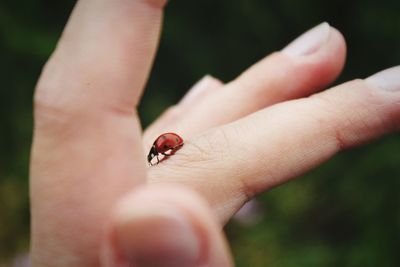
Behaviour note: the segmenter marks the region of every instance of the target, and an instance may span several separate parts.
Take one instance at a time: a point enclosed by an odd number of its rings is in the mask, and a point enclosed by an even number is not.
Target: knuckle
[[[387,107],[382,99],[372,90],[366,90],[365,85],[363,80],[358,79],[350,82],[339,90],[346,90],[346,93],[338,94],[334,92],[329,92],[316,95],[310,98],[314,101],[314,110],[318,110],[318,112],[309,112],[310,116],[321,130],[325,132],[335,144],[338,151],[350,148],[364,143],[384,133],[389,132],[395,128],[394,121],[386,111]],[[359,93],[362,89],[362,94]]]
[[[71,99],[71,95],[68,91],[68,84],[61,79],[56,69],[52,67],[51,60],[45,67],[36,87],[33,100],[34,113],[35,127],[41,127],[64,128],[81,117],[81,113],[78,109],[77,103],[80,99]]]
[[[46,127],[59,125],[57,127],[64,126],[70,123],[73,119],[74,115],[71,109],[64,104],[50,96],[50,88],[43,87],[43,85],[39,85],[36,90],[34,98],[34,117],[36,126],[46,126]]]
[[[345,132],[348,132],[349,126],[354,125],[354,117],[343,113],[341,111],[340,103],[338,103],[333,99],[323,94],[319,94],[310,98],[314,99],[313,108],[319,112],[309,112],[308,115],[312,121],[311,123],[316,125],[316,129],[319,129],[320,133],[324,135],[328,138],[328,141],[332,143],[336,151],[340,151],[345,149],[350,145],[349,135]]]

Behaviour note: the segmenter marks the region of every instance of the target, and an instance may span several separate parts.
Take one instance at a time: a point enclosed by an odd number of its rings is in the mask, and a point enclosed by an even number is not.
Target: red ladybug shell
[[[178,135],[174,133],[165,133],[161,135],[154,141],[154,142],[148,154],[147,159],[150,166],[153,166],[152,160],[155,158],[157,159],[157,165],[160,161],[158,155],[160,154],[164,155],[164,157],[166,157],[170,156],[183,145],[183,139]],[[170,151],[170,153],[166,154],[167,151]]]
[[[182,145],[183,143],[183,139],[178,135],[174,133],[164,133],[157,138],[153,144],[153,145],[158,153],[164,153],[169,150],[172,150]]]

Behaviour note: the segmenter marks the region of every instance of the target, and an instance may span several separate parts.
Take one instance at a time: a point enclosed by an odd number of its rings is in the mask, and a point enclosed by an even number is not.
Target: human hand
[[[78,3],[56,50],[47,65],[38,84],[35,99],[35,129],[31,170],[32,228],[32,266],[125,266],[128,259],[140,266],[232,266],[231,259],[220,230],[223,224],[252,196],[306,172],[343,149],[366,142],[398,128],[400,117],[400,69],[395,68],[364,80],[351,81],[322,93],[314,94],[335,79],[342,69],[345,58],[345,42],[337,30],[323,24],[284,49],[265,58],[227,85],[209,77],[190,92],[189,96],[165,113],[142,135],[135,109],[146,81],[157,44],[164,1],[124,1],[86,0]],[[185,145],[174,156],[154,167],[146,168],[144,146],[147,150],[156,136],[165,131],[177,131],[185,140]]]

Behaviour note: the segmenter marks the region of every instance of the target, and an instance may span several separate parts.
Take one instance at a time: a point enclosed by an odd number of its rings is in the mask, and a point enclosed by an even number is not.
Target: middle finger
[[[180,134],[186,139],[198,133],[213,127],[234,121],[265,107],[290,99],[307,96],[322,88],[335,79],[341,71],[344,64],[346,51],[344,39],[341,34],[327,23],[322,23],[299,37],[280,52],[274,53],[254,65],[230,83],[199,98],[197,102],[192,104],[191,108],[174,115],[174,120],[163,127],[162,131],[167,132],[176,132]],[[147,131],[144,138],[145,145],[150,144],[161,132]]]

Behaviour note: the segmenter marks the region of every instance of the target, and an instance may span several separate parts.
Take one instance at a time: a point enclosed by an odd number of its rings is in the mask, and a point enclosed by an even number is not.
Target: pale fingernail
[[[400,91],[400,66],[396,66],[382,71],[375,74],[367,78],[366,81],[374,86],[383,90],[392,91]]]
[[[217,79],[209,75],[206,75],[193,86],[180,101],[180,104],[189,105],[195,101],[197,99],[205,94],[210,90],[212,90],[220,86],[222,86],[222,83]]]
[[[180,211],[158,203],[146,203],[141,207],[133,208],[119,216],[117,220],[116,235],[116,241],[118,249],[124,259],[134,266],[141,267],[187,267],[196,266],[200,258],[200,240],[189,222]]]
[[[328,40],[330,35],[331,29],[330,25],[326,22],[323,22],[303,34],[293,41],[282,50],[283,53],[293,56],[297,56],[308,55],[313,53],[319,50]]]

